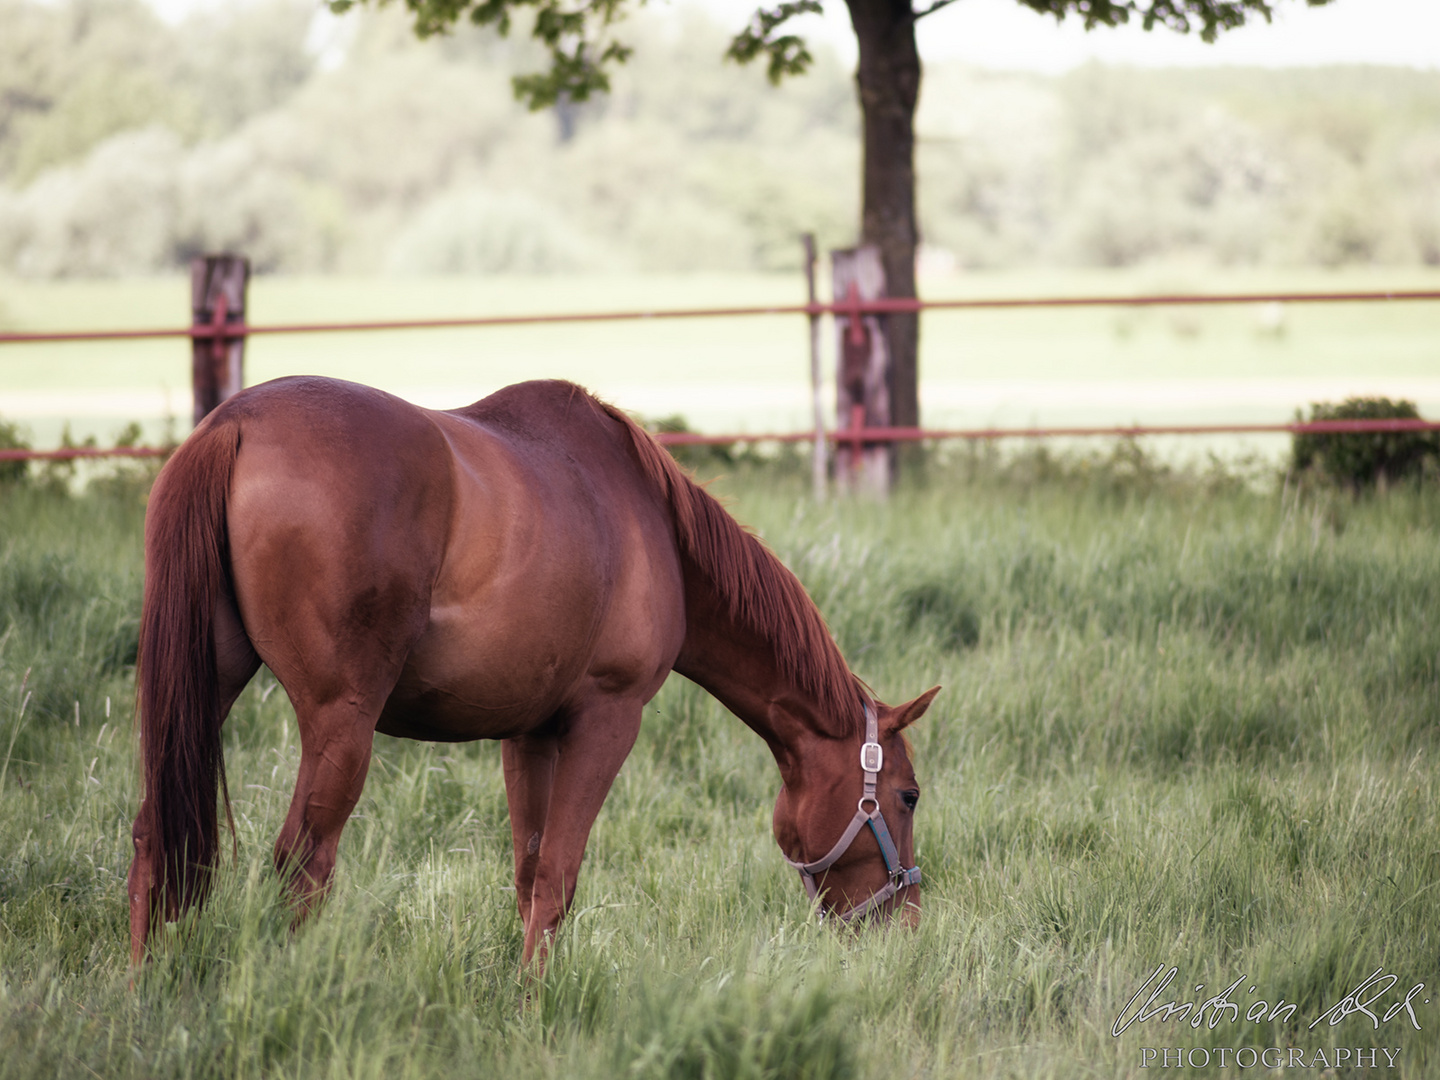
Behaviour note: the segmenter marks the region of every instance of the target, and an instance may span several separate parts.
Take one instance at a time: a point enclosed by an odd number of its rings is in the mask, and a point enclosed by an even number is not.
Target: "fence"
[[[31,332],[0,332],[0,346],[168,338],[187,338],[198,356],[208,347],[218,354],[232,344],[260,335],[409,331],[547,324],[787,315],[804,316],[813,321],[828,316],[857,320],[861,316],[948,310],[997,310],[1042,308],[1196,306],[1275,303],[1292,304],[1335,304],[1440,300],[1440,291],[1389,291],[1237,293],[1125,296],[1080,296],[1037,298],[993,298],[932,301],[896,298],[862,300],[853,292],[841,302],[742,307],[671,309],[358,322],[252,325],[243,321],[243,307],[215,304],[213,317],[184,328]],[[875,427],[823,432],[828,443],[853,447],[947,439],[990,440],[994,439],[1105,436],[1127,438],[1155,435],[1203,435],[1253,433],[1376,433],[1410,431],[1440,431],[1440,422],[1400,419],[1342,420],[1261,424],[943,429],[912,427]],[[0,461],[165,456],[171,448],[121,447],[110,449],[68,447],[51,450],[0,450]],[[819,432],[716,434],[660,433],[655,437],[665,445],[717,445],[741,442],[812,442]]]

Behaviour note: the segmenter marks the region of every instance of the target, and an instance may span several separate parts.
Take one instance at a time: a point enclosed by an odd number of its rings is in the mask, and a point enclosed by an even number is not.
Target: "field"
[[[929,313],[922,332],[922,410],[927,424],[963,426],[1052,424],[1282,422],[1312,401],[1370,392],[1416,400],[1425,415],[1440,415],[1440,302],[1320,306],[1292,305],[1277,314],[1254,307]],[[807,333],[803,319],[786,317],[260,338],[248,344],[247,373],[252,383],[295,372],[333,375],[377,385],[423,404],[450,408],[524,377],[574,378],[632,411],[653,417],[681,413],[700,431],[796,430],[810,425]],[[257,324],[518,313],[657,309],[801,303],[805,297],[800,274],[412,279],[257,278],[251,289],[252,318]],[[189,416],[189,354],[186,342],[0,346],[0,418],[28,424],[37,445],[55,445],[67,419],[76,435],[109,439],[130,420],[145,420],[150,438],[161,438],[168,414],[183,435]],[[921,283],[926,297],[1117,295],[1168,292],[1440,289],[1440,272],[1390,268],[1336,272],[1163,270],[978,273],[933,277]],[[188,283],[175,280],[42,283],[0,279],[0,328],[31,329],[179,326],[187,319]],[[1274,459],[1284,452],[1283,438],[1164,443],[1170,456],[1256,451]],[[833,344],[826,333],[826,370],[833,370]]]
[[[336,890],[320,919],[291,934],[268,861],[298,761],[292,711],[262,670],[224,729],[239,860],[226,857],[210,907],[162,940],[159,957],[129,986],[123,881],[137,796],[131,719],[143,485],[112,485],[77,498],[24,489],[0,498],[0,1077],[812,1077],[1145,1077],[1183,1050],[1193,1075],[1257,1075],[1280,1059],[1304,1076],[1345,1075],[1371,1059],[1397,1078],[1440,1075],[1437,706],[1440,689],[1440,496],[1433,486],[1356,499],[1328,489],[1242,484],[1218,472],[1173,474],[1126,450],[1082,464],[1033,451],[1008,461],[959,453],[883,507],[808,503],[802,468],[740,469],[715,485],[806,582],[854,668],[889,702],[942,683],[946,689],[912,734],[923,795],[916,819],[925,913],[918,931],[844,931],[817,923],[769,834],[778,775],[762,743],[703,693],[674,676],[658,697],[593,833],[576,903],[548,976],[525,997],[498,747],[420,745],[379,737],[367,790],[342,842]],[[1150,1017],[1111,1034],[1154,970],[1179,970],[1154,1003],[1196,1003],[1179,1018]],[[1358,995],[1374,1016],[1331,1011],[1378,969],[1388,977]],[[1237,1010],[1202,1003],[1229,986]]]

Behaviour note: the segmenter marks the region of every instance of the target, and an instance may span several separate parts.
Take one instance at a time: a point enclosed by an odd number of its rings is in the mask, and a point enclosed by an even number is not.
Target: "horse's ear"
[[[899,732],[920,718],[943,687],[936,686],[911,701],[892,708],[886,720],[886,727],[892,732]]]

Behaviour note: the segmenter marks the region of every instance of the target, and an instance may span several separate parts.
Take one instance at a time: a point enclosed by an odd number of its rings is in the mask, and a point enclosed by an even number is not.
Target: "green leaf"
[[[1213,42],[1220,32],[1241,27],[1249,20],[1258,17],[1270,22],[1275,0],[1148,0],[1148,4],[1135,0],[1017,0],[1022,4],[1038,12],[1052,15],[1061,21],[1071,12],[1081,17],[1087,30],[1100,26],[1114,26],[1129,22],[1131,15],[1138,16],[1144,29],[1148,31],[1159,25],[1179,33],[1188,33],[1197,28],[1202,41]],[[1322,6],[1332,0],[1305,0],[1309,6]]]
[[[767,76],[772,84],[778,84],[785,76],[803,74],[814,60],[803,39],[793,34],[775,34],[780,26],[795,16],[808,13],[819,14],[823,9],[819,0],[786,0],[774,9],[757,9],[749,24],[731,41],[726,57],[742,64],[750,62],[762,54],[767,57]]]

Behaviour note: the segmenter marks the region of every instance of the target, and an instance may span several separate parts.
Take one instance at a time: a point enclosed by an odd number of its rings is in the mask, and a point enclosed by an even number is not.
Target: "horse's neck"
[[[814,737],[816,708],[811,696],[799,687],[791,674],[783,670],[773,646],[752,630],[739,624],[730,616],[729,607],[707,584],[687,579],[686,594],[687,629],[684,643],[673,669],[704,688],[767,742],[783,771],[791,758],[799,754],[807,740]]]

